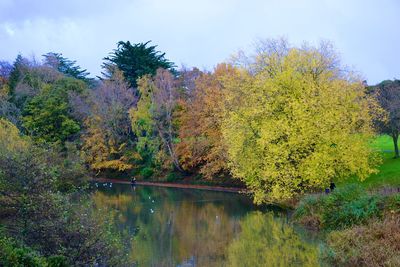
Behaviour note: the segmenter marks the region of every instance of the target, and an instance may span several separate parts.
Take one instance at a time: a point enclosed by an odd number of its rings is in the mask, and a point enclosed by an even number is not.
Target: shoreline
[[[140,181],[136,181],[135,185],[146,186],[153,186],[173,188],[189,189],[193,189],[213,191],[221,192],[238,193],[245,193],[247,192],[245,188],[230,187],[216,186],[201,185],[187,184],[176,183],[164,182],[154,182]],[[101,178],[93,178],[92,181],[97,182],[110,182],[120,184],[131,184],[131,182],[126,180],[115,179]]]

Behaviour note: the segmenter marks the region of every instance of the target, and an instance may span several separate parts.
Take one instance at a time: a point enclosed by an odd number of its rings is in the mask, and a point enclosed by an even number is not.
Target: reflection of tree
[[[249,211],[249,206],[240,201],[240,196],[213,192],[177,190],[143,187],[139,187],[135,190],[125,187],[113,186],[112,190],[108,188],[93,194],[94,201],[98,209],[114,213],[115,222],[119,229],[129,232],[132,238],[130,258],[141,266],[175,266],[191,259],[199,266],[317,266],[317,249],[301,240],[294,230],[282,220],[270,214]]]
[[[180,202],[163,202],[162,206],[153,215],[153,219],[144,224],[139,218],[137,224],[140,230],[132,243],[134,257],[140,264],[140,266],[173,266],[194,256],[197,266],[221,266],[225,260],[225,249],[233,237],[235,226],[239,223],[230,217],[221,205],[218,206],[212,203],[201,205],[188,201]]]
[[[241,223],[241,233],[230,245],[228,249],[228,254],[229,266],[280,266],[284,267],[289,266],[319,266],[318,257],[318,248],[301,240],[297,233],[294,232],[293,228],[289,226],[282,221],[275,218],[272,213],[264,214],[260,212],[255,212],[248,214]]]

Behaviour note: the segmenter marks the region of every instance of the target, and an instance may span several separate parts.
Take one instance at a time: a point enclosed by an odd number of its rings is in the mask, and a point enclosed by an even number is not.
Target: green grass
[[[382,135],[377,138],[370,146],[378,150],[382,153],[383,162],[378,168],[379,172],[372,175],[363,181],[361,182],[355,177],[349,179],[345,181],[337,184],[340,187],[349,184],[356,183],[365,188],[371,189],[386,186],[400,186],[400,159],[394,159],[394,152],[393,142],[390,136]]]
[[[377,137],[371,145],[371,147],[380,151],[387,153],[392,153],[393,155],[394,147],[392,137],[391,137],[387,135],[382,135],[378,137]]]

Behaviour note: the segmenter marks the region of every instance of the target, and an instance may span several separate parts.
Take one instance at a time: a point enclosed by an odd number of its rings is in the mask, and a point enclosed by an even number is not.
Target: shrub
[[[395,214],[395,213],[399,214],[400,212],[400,194],[395,194],[397,195],[388,196],[385,205],[385,211],[390,214]]]
[[[9,238],[2,236],[4,237],[0,237],[0,266],[9,267],[22,267],[26,266],[39,267],[46,266],[45,258],[40,257],[38,253],[27,247],[18,245],[13,239]]]
[[[370,218],[378,218],[382,215],[382,211],[384,200],[381,196],[375,195],[370,195],[357,185],[351,185],[336,190],[332,193],[328,195],[314,195],[304,198],[299,204],[294,215],[295,220],[307,226],[329,230],[333,230],[342,229],[367,222]]]
[[[310,228],[316,229],[320,228],[322,220],[323,204],[323,200],[324,200],[323,196],[319,195],[309,195],[301,200],[294,214],[295,220],[301,223],[307,227]]]
[[[142,179],[148,179],[153,176],[154,172],[153,168],[149,167],[145,167],[140,171],[140,175],[144,178]]]
[[[182,179],[182,174],[180,173],[174,172],[170,172],[166,177],[166,181],[170,182],[174,182]]]
[[[323,253],[323,257],[335,266],[400,266],[400,216],[387,218],[382,222],[375,220],[363,226],[358,226],[345,230],[332,232],[328,235],[327,246]]]
[[[366,223],[368,219],[373,218],[381,217],[381,209],[383,201],[383,198],[377,195],[370,195],[364,191],[359,187],[355,185],[352,185],[338,190],[327,197],[325,202],[323,215],[322,216],[322,223],[324,228],[332,230],[341,229],[355,225]]]

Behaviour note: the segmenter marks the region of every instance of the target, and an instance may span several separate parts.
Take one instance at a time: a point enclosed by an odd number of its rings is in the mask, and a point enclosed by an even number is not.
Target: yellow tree
[[[324,45],[321,49],[306,47],[285,49],[283,53],[277,53],[278,49],[265,51],[256,58],[262,58],[262,66],[254,72],[242,71],[240,80],[226,81],[225,86],[229,88],[227,96],[226,116],[223,121],[222,128],[224,140],[227,144],[231,170],[234,175],[244,181],[253,194],[256,203],[288,199],[304,192],[326,188],[331,182],[355,175],[362,179],[375,172],[374,165],[378,160],[378,156],[371,152],[368,143],[373,134],[371,112],[372,100],[367,97],[361,81],[342,71],[333,52]]]

